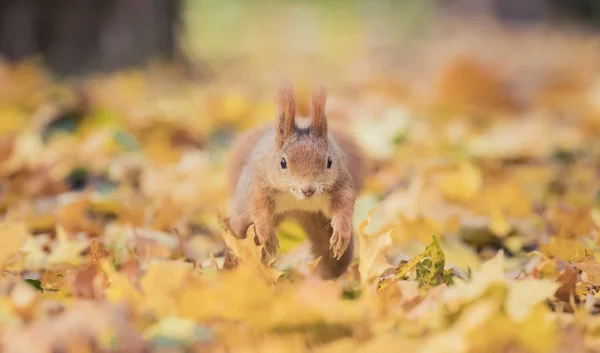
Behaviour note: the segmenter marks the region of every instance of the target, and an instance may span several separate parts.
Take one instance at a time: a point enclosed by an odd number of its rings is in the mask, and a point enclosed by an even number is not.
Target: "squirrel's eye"
[[[330,157],[328,157],[327,163],[327,167],[328,169],[331,168],[332,164],[332,161]]]
[[[283,169],[287,169],[287,163],[285,158],[283,157],[282,156],[280,163],[281,168]]]

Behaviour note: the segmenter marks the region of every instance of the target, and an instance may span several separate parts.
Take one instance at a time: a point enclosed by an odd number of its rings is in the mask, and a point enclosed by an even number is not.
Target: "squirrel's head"
[[[296,104],[293,89],[288,83],[280,88],[276,97],[277,112],[276,121],[276,152],[274,161],[276,170],[273,180],[277,189],[290,192],[298,199],[304,199],[312,197],[319,197],[334,185],[337,179],[338,171],[341,166],[341,156],[329,140],[327,122],[325,114],[326,92],[322,87],[313,91],[309,118],[296,118]]]

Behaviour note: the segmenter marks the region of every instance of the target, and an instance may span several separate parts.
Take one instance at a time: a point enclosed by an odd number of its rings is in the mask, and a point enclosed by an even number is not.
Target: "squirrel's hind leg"
[[[325,279],[335,279],[342,275],[346,270],[350,264],[353,258],[353,235],[351,238],[348,247],[340,259],[335,259],[332,252],[329,248],[329,242],[333,232],[330,219],[319,213],[306,212],[302,211],[298,211],[293,214],[294,217],[306,233],[311,243],[312,254],[315,258],[322,257],[317,266],[317,272]]]

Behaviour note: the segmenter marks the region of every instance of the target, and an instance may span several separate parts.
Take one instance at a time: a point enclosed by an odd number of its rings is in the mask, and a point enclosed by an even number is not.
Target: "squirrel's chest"
[[[291,211],[298,211],[321,212],[328,216],[330,203],[326,197],[312,197],[301,200],[288,193],[281,193],[275,196],[275,210],[276,214],[279,214]]]

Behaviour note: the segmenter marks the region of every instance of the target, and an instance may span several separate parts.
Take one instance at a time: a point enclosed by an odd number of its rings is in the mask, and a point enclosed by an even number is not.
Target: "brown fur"
[[[272,122],[263,123],[247,131],[239,136],[236,140],[230,151],[229,160],[229,183],[228,183],[230,190],[235,190],[244,165],[243,161],[247,160],[248,156],[252,149],[263,136],[267,132],[273,129],[274,126]],[[330,127],[330,133],[336,142],[344,152],[347,161],[346,166],[352,178],[354,188],[358,191],[362,190],[365,175],[369,166],[362,151],[351,136],[337,126]]]
[[[237,237],[245,237],[248,226],[254,225],[258,242],[263,245],[267,253],[274,254],[279,244],[275,236],[275,226],[286,217],[295,218],[307,233],[315,256],[321,258],[318,269],[323,278],[335,278],[343,273],[352,259],[353,243],[353,228],[352,224],[356,195],[362,188],[366,164],[360,149],[351,136],[336,128],[328,129],[325,112],[326,93],[322,88],[313,93],[310,127],[306,128],[296,127],[295,100],[290,86],[284,86],[279,90],[276,100],[278,112],[275,122],[258,126],[240,136],[231,150],[229,170],[229,185],[234,192],[229,225]],[[301,194],[310,189],[317,190],[314,196]],[[281,165],[283,159],[287,163],[285,168]]]
[[[273,123],[269,122],[270,123],[264,123],[249,130],[239,136],[231,148],[228,160],[229,160],[228,172],[230,190],[235,190],[240,176],[245,165],[245,162],[248,158],[253,146],[255,146],[260,139],[264,136],[266,132],[273,129]]]
[[[321,87],[314,91],[312,96],[311,115],[311,127],[318,135],[322,137],[327,136],[327,122],[325,114],[326,94],[325,89]]]
[[[284,83],[277,92],[276,100],[278,119],[278,126],[279,132],[277,135],[277,143],[280,147],[284,140],[290,137],[294,133],[295,127],[295,115],[296,105],[293,90],[290,84]]]

